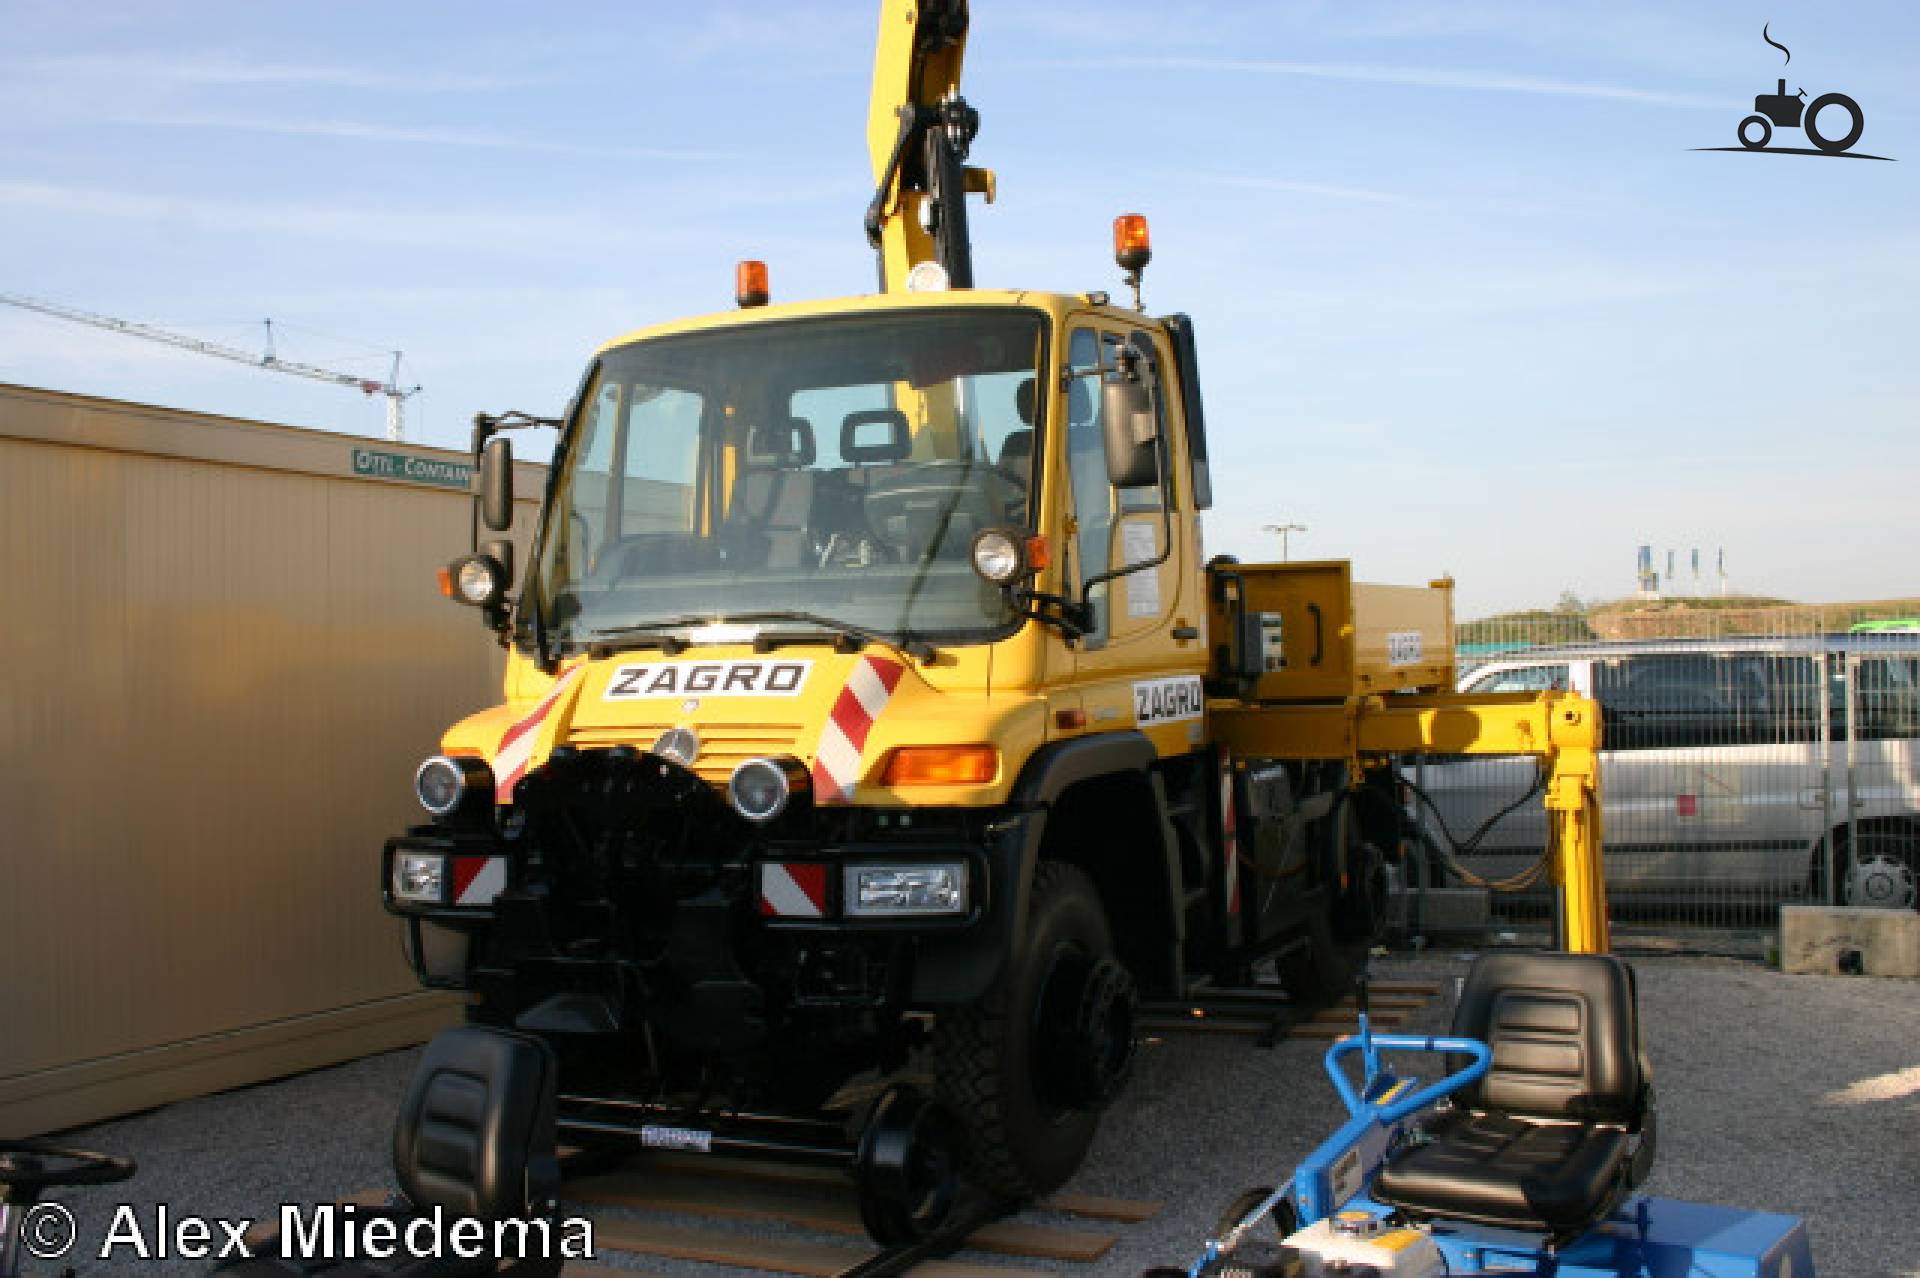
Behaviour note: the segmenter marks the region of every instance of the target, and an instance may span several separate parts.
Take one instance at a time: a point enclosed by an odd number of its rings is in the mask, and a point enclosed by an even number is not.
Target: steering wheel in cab
[[[1016,483],[992,465],[966,460],[944,460],[925,463],[901,474],[877,482],[864,497],[864,515],[869,526],[880,539],[910,562],[936,555],[964,558],[974,534],[984,528],[1007,524],[1012,509],[1019,508],[1018,522],[1024,522],[1025,494]]]

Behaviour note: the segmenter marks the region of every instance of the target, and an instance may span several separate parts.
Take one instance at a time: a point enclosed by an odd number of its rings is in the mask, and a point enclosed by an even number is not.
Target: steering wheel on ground
[[[0,1140],[0,1200],[12,1205],[31,1203],[41,1190],[52,1187],[95,1185],[123,1181],[136,1174],[135,1160],[59,1146],[36,1140]]]

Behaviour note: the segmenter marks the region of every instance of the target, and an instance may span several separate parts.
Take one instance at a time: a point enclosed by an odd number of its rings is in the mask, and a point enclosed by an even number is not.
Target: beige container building
[[[467,458],[462,454],[0,384],[0,976],[0,1136],[31,1135],[415,1042],[459,1015],[450,997],[420,993],[402,954],[400,926],[379,907],[380,842],[421,817],[409,785],[413,768],[453,720],[497,699],[501,652],[472,612],[438,596],[434,570],[468,546]],[[542,472],[529,465],[517,477],[521,559]]]

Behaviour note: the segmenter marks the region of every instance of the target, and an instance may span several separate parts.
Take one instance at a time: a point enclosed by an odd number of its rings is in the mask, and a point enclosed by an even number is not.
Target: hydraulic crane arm
[[[971,190],[993,198],[993,174],[965,164],[980,119],[958,94],[968,23],[967,0],[882,0],[869,114],[868,143],[876,189],[866,216],[866,234],[877,254],[881,292],[905,291],[909,271],[923,262],[938,262],[952,287],[972,287],[973,275],[965,196]]]
[[[1540,759],[1547,771],[1544,797],[1549,826],[1550,875],[1557,890],[1556,946],[1574,952],[1605,953],[1611,945],[1601,854],[1598,755],[1602,722],[1596,702],[1574,693],[1550,692],[1537,694],[1430,694],[1355,697],[1315,704],[1261,705],[1221,702],[1209,708],[1213,739],[1241,757],[1348,760],[1353,776],[1372,766],[1420,754],[1527,754]]]

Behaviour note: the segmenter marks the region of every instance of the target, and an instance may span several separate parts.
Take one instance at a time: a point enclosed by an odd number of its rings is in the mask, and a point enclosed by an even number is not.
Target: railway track
[[[1189,999],[1143,1004],[1137,1026],[1142,1034],[1193,1033],[1255,1038],[1262,1047],[1272,1047],[1286,1037],[1332,1040],[1357,1032],[1358,1001],[1351,996],[1334,1005],[1316,1010],[1303,1009],[1291,1001],[1277,985],[1255,986],[1206,993]],[[1388,980],[1370,982],[1368,1009],[1371,1024],[1378,1029],[1392,1029],[1442,996],[1441,982]]]
[[[647,1153],[630,1158],[616,1168],[567,1178],[562,1185],[563,1214],[592,1220],[595,1261],[569,1261],[562,1272],[568,1278],[631,1278],[650,1258],[698,1262],[760,1272],[832,1278],[875,1278],[908,1272],[924,1278],[995,1278],[1036,1272],[1032,1262],[1044,1262],[1044,1272],[1065,1273],[1094,1265],[1112,1250],[1124,1226],[1149,1220],[1163,1208],[1158,1202],[1072,1194],[1055,1195],[1025,1207],[969,1201],[955,1206],[956,1224],[920,1247],[879,1248],[867,1241],[851,1179],[833,1169]],[[374,1207],[388,1201],[388,1191],[369,1189],[339,1199],[340,1203]],[[962,1250],[1004,1258],[1007,1263],[946,1260],[942,1255]]]

